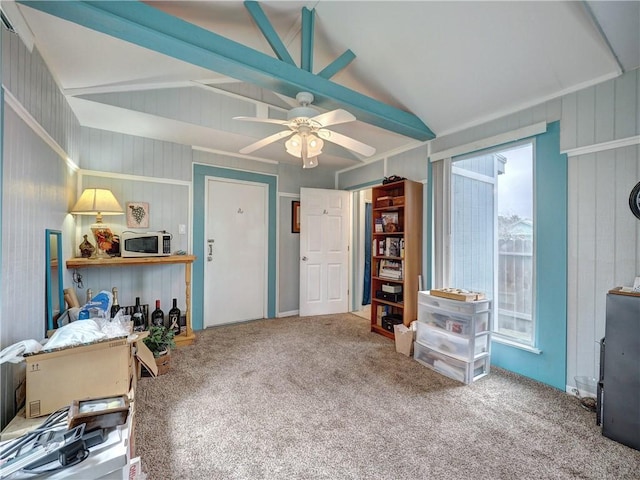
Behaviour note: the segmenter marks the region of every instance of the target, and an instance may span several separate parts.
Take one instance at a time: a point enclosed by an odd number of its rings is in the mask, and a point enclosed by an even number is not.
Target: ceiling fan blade
[[[354,139],[333,131],[325,129],[320,129],[317,133],[320,138],[324,139],[360,154],[367,157],[374,155],[376,151],[375,148]]]
[[[238,116],[240,117],[233,117],[234,120],[249,121],[257,122],[262,123],[269,123],[283,125],[287,125],[289,122],[286,120],[281,120],[268,118],[254,117]]]
[[[345,123],[355,121],[356,117],[352,114],[345,110],[341,109],[338,109],[317,115],[311,118],[310,121],[319,123],[323,127]]]
[[[265,146],[278,140],[289,136],[295,133],[291,130],[285,130],[272,135],[271,135],[260,140],[241,149],[239,152],[243,154],[247,154],[252,152]]]

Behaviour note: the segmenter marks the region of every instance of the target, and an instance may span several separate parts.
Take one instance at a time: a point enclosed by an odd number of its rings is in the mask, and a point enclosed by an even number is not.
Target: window
[[[493,324],[494,334],[514,342],[534,347],[536,336],[534,311],[534,267],[535,263],[534,234],[534,174],[533,170],[534,146],[532,140],[491,151],[453,158],[451,166],[450,261],[449,286],[483,292],[492,300],[494,309]]]
[[[457,281],[470,281],[459,288],[483,289],[493,301],[493,328],[491,351],[491,364],[537,380],[562,390],[566,389],[567,329],[567,279],[568,165],[566,155],[560,153],[560,121],[532,125],[435,152],[430,155],[433,212],[432,233],[433,251],[431,276],[428,280],[433,287],[458,286]],[[520,161],[512,158],[511,150],[529,149],[532,179],[523,183],[517,174]],[[521,211],[518,201],[528,197],[531,202],[531,217]],[[499,249],[501,230],[504,240],[516,240],[503,246],[502,256]],[[513,259],[502,263],[502,275],[499,268],[501,257]],[[469,259],[466,266],[460,259],[465,256]],[[516,280],[513,274],[527,272]],[[499,215],[506,219],[501,227]]]

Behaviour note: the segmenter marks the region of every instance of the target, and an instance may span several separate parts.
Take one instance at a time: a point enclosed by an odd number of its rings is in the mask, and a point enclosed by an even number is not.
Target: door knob
[[[309,259],[305,256],[303,256],[302,259],[302,261],[306,261]]]

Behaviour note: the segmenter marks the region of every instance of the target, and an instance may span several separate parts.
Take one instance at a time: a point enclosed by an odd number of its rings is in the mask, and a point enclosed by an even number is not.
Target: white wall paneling
[[[110,189],[125,211],[129,202],[149,202],[149,227],[142,229],[129,228],[126,223],[126,215],[106,216],[102,219],[114,234],[120,235],[125,231],[136,231],[140,232],[165,230],[172,235],[172,252],[179,250],[191,251],[191,182],[130,175],[107,174],[82,170],[78,178],[79,190],[93,187]],[[134,305],[136,295],[141,297],[141,302],[153,305],[156,299],[160,299],[163,310],[168,311],[172,298],[177,298],[181,309],[184,310],[184,272],[179,266],[168,265],[145,268],[136,267],[116,268],[82,269],[83,289],[76,289],[79,299],[85,299],[86,289],[91,288],[95,294],[101,290],[111,291],[114,286],[118,288],[120,305]],[[82,235],[87,234],[91,243],[95,244],[89,227],[96,219],[92,216],[77,215],[74,256],[80,256],[78,246],[82,241]],[[180,235],[177,227],[181,224],[186,226],[187,235]]]
[[[427,178],[428,146],[423,144],[422,146],[390,157],[387,160],[386,168],[387,172],[386,176],[392,175],[396,175],[417,181],[421,181]]]
[[[96,129],[82,127],[82,147],[80,165],[83,169],[104,172],[108,172],[185,181],[191,181],[192,150],[190,146]]]
[[[255,116],[255,103],[233,96],[212,88],[206,88],[195,86],[190,87],[158,89],[140,91],[94,94],[82,95],[81,98],[163,117],[176,119],[185,122],[235,133],[246,133],[253,130],[258,138],[263,134],[265,130],[258,125],[247,125],[247,122],[229,121],[234,116]]]
[[[75,173],[66,160],[78,161],[80,130],[79,123],[66,103],[54,80],[36,49],[30,52],[16,35],[2,27],[2,84],[9,102],[4,105],[4,130],[2,192],[2,303],[0,309],[0,349],[24,339],[42,340],[45,332],[45,252],[44,247],[45,229],[61,230],[63,237],[63,256],[71,256],[73,224],[67,212],[74,197]],[[24,376],[24,368],[2,365],[0,374],[1,392],[0,423],[3,428],[15,414],[14,391]],[[64,271],[64,284],[70,283],[69,275]]]
[[[573,93],[562,98],[561,149],[565,151],[640,135],[640,116],[638,109],[638,98],[640,90],[640,75],[637,69],[613,80]]]
[[[568,351],[568,380],[572,380],[575,375],[597,375],[599,364],[599,347],[597,343],[604,335],[605,323],[605,297],[608,290],[616,286],[633,284],[634,278],[640,271],[639,223],[628,207],[629,192],[640,179],[640,146],[632,146],[624,148],[569,158],[569,214],[571,219],[569,233],[569,293],[570,347]]]
[[[61,147],[73,161],[77,162],[80,143],[80,128],[79,123],[58,87],[54,79],[36,48],[30,52],[17,35],[2,27],[2,50],[3,74],[2,79],[3,87],[10,92],[24,108]]]
[[[2,299],[0,333],[0,347],[2,348],[24,339],[42,340],[45,335],[45,228],[61,230],[63,234],[63,255],[70,255],[71,230],[67,221],[69,194],[73,189],[74,178],[65,161],[9,108],[5,108],[2,191]],[[11,394],[10,400],[3,397],[2,422],[4,426],[14,413],[13,394],[19,378],[2,374],[2,390]],[[65,285],[70,278],[65,274]]]
[[[362,185],[371,185],[381,181],[385,175],[385,160],[383,159],[373,162],[368,162],[357,168],[348,169],[338,173],[337,178],[337,188],[342,189],[350,189]]]
[[[212,165],[239,170],[276,175],[278,172],[278,165],[253,160],[246,158],[241,158],[234,156],[226,155],[223,153],[213,152],[206,149],[194,148],[192,154],[192,161],[197,164]]]

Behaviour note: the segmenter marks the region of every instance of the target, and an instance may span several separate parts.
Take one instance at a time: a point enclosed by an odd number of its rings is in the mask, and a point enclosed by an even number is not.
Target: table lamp
[[[97,257],[102,258],[109,256],[104,252],[112,249],[115,239],[113,234],[107,225],[103,223],[102,219],[103,215],[121,215],[124,213],[122,208],[111,191],[107,189],[91,188],[87,188],[83,192],[70,213],[84,215],[96,215],[96,219],[95,223],[91,225],[91,230],[96,241]]]

